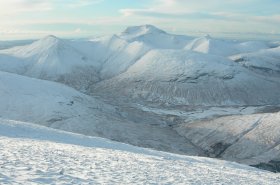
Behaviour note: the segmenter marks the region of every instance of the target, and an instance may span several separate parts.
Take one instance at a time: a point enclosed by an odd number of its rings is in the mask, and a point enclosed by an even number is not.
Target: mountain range
[[[197,38],[190,36],[170,34],[152,25],[143,25],[126,28],[123,32],[112,35],[85,39],[62,39],[52,35],[33,42],[29,42],[0,47],[0,79],[0,116],[4,123],[10,124],[11,120],[17,121],[19,126],[25,122],[90,136],[97,136],[142,147],[182,154],[218,158],[254,166],[276,172],[280,172],[280,115],[280,42],[274,41],[243,41],[214,38],[209,35]]]

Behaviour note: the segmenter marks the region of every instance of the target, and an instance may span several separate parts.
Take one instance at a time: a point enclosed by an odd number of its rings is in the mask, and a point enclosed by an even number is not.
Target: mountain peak
[[[64,41],[57,37],[53,35],[49,35],[37,41],[32,44],[34,47],[38,49],[38,48],[45,49],[43,48],[48,49],[46,48],[50,49],[50,48],[54,49],[65,45]]]
[[[67,47],[67,44],[62,40],[52,35],[48,35],[34,42],[29,45],[23,46],[18,50],[17,49],[17,53],[21,55],[21,56],[28,57],[39,54],[51,52],[53,53],[58,52],[58,49],[61,49]]]
[[[38,41],[41,41],[39,42],[50,43],[56,43],[60,41],[60,39],[53,35],[50,35],[46,36]]]
[[[204,37],[204,38],[209,40],[212,39],[211,35],[210,34],[206,34]]]
[[[54,35],[48,35],[43,38],[55,39],[57,39],[59,38]]]
[[[125,31],[120,34],[123,35],[128,35],[136,37],[139,36],[147,34],[160,33],[166,33],[166,32],[152,25],[146,24],[147,25],[134,26],[128,27]]]

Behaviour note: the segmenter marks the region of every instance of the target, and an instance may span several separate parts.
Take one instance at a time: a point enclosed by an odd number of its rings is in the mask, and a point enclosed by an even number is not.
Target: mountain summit
[[[148,34],[165,34],[166,32],[152,25],[139,25],[141,26],[135,26],[129,27],[124,31],[121,33],[122,38],[123,37],[132,38],[137,37]]]
[[[187,36],[178,35],[172,34],[170,34],[152,25],[139,25],[141,26],[137,26],[129,27],[119,35],[119,37],[129,42],[133,42],[136,41],[144,43],[149,46],[153,48],[164,49],[182,49],[187,43],[191,38]]]

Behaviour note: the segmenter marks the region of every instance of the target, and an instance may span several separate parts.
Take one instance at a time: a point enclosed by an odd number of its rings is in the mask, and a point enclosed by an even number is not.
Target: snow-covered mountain
[[[129,97],[133,99],[181,105],[254,105],[275,104],[280,103],[280,96],[278,92],[280,91],[280,81],[276,79],[256,74],[234,62],[226,58],[214,55],[204,54],[190,51],[178,50],[152,50],[140,59],[125,72],[111,79],[103,81],[94,86],[93,92],[97,92],[105,96],[112,97]]]
[[[188,36],[180,35],[176,35],[167,33],[164,31],[152,25],[143,25],[139,26],[135,26],[129,27],[118,36],[130,42],[137,41],[142,42],[149,46],[153,48],[160,49],[181,49],[193,38]]]
[[[143,147],[184,154],[216,157],[257,166],[264,165],[267,169],[279,162],[279,113],[256,114],[260,109],[265,108],[270,112],[269,107],[279,107],[280,103],[280,54],[278,42],[255,41],[235,41],[219,39],[208,36],[199,38],[170,34],[151,25],[144,25],[126,28],[122,33],[109,36],[97,37],[85,40],[68,40],[60,39],[54,36],[48,36],[31,44],[0,50],[0,116],[8,126],[11,120],[23,121],[87,135],[103,137]],[[15,139],[4,139],[10,144]],[[31,141],[36,145],[42,142],[36,141]],[[54,148],[48,147],[49,152]],[[70,151],[69,156],[74,156]],[[26,145],[30,144],[29,139]]]
[[[101,79],[107,79],[118,75],[124,72],[140,58],[151,49],[151,48],[142,42],[136,41],[129,42],[123,39],[116,35],[114,35],[107,37],[103,37],[96,39],[92,39],[91,41],[95,46],[94,50],[89,51],[98,55],[96,59],[100,64],[101,62],[101,67],[99,71]]]
[[[225,40],[212,38],[210,35],[206,35],[208,36],[197,38],[196,38],[187,44],[184,49],[187,50],[191,50],[203,53],[205,53],[222,56],[228,56],[240,53],[252,52],[261,50],[262,49],[268,49],[270,45],[270,44],[264,41],[245,41],[243,42],[239,41]]]
[[[21,46],[1,51],[0,54],[1,61],[0,62],[0,70],[19,74],[36,78],[50,80],[54,81],[58,81],[85,91],[88,85],[98,81],[98,77],[96,68],[96,64],[89,58],[81,52],[73,47],[66,41],[58,38],[54,36],[48,36],[44,38],[33,43],[29,45]]]
[[[263,75],[280,77],[280,45],[279,47],[267,49],[264,49],[257,52],[252,52],[239,54],[231,56],[230,59],[231,59],[245,67],[253,71]]]
[[[280,151],[280,137],[279,135],[280,129],[279,125],[280,121],[280,112],[276,113],[266,113],[260,114],[228,116],[204,121],[194,121],[181,124],[176,128],[179,134],[185,137],[208,153],[209,156],[214,157],[222,158],[226,160],[235,161],[242,163],[253,165],[258,165],[263,164],[263,166],[272,171],[279,171]]]
[[[100,80],[109,78],[117,75],[125,71],[129,66],[133,64],[147,52],[151,48],[141,42],[136,41],[132,42],[128,42],[115,35],[96,39],[88,41],[73,41],[63,40],[53,36],[48,36],[29,45],[22,46],[0,51],[0,70],[19,74],[36,78],[60,82],[68,85],[84,92],[86,92],[89,87]]]
[[[13,56],[25,60],[27,70],[23,73],[26,75],[39,78],[47,78],[51,79],[63,74],[71,72],[72,68],[77,65],[86,65],[90,63],[85,56],[77,50],[76,50],[67,44],[67,41],[64,41],[54,36],[48,36],[31,44],[26,46],[22,46],[9,49],[2,52],[4,54]]]
[[[166,151],[172,151],[176,153],[184,153],[192,155],[202,154],[199,149],[193,146],[184,138],[178,135],[175,131],[165,127],[160,127],[148,124],[155,118],[145,115],[146,119],[136,123],[131,120],[128,115],[134,115],[129,112],[118,111],[122,107],[115,107],[95,98],[83,94],[73,89],[61,84],[22,76],[3,72],[0,72],[0,118],[31,122],[37,124],[68,131],[83,134],[103,137],[144,147],[153,148]],[[137,116],[142,116],[140,111]]]
[[[38,78],[60,82],[75,88],[85,93],[90,94],[97,92],[103,95],[119,92],[113,95],[117,98],[125,96],[134,97],[140,97],[147,100],[178,104],[203,104],[212,105],[235,104],[262,104],[279,103],[279,96],[274,92],[279,90],[279,84],[277,79],[272,79],[267,75],[257,75],[246,70],[246,66],[236,65],[223,56],[227,56],[240,53],[257,51],[266,48],[271,44],[257,41],[245,42],[230,41],[215,39],[209,36],[192,40],[190,37],[169,34],[151,25],[128,27],[122,34],[96,38],[87,41],[69,41],[59,39],[53,36],[49,36],[26,46],[22,46],[0,51],[0,70]],[[266,84],[265,88],[258,84]]]
[[[101,101],[78,92],[73,89],[61,84],[30,78],[4,72],[0,72],[0,80],[1,78],[0,87],[0,117],[8,119],[33,122],[56,128],[59,128],[71,131],[87,133],[91,132],[95,133],[94,129],[89,129],[95,127],[94,125],[106,121],[106,115],[110,120],[110,115],[114,114],[115,108],[109,105],[108,105]]]
[[[16,46],[20,46],[29,44],[33,42],[33,40],[17,40],[15,41],[0,41],[0,50],[11,48]]]
[[[1,163],[0,180],[1,184],[247,184],[280,184],[280,178],[279,174],[270,173],[246,166],[235,163],[206,158],[184,156],[150,150],[114,142],[104,139],[84,136],[36,126],[29,123],[18,122],[0,119],[0,137]]]

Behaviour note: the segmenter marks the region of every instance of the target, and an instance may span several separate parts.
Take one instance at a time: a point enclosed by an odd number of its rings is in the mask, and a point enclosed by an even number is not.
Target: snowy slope
[[[210,120],[189,122],[182,124],[175,129],[179,132],[178,133],[191,140],[196,145],[200,147],[207,152],[210,156],[222,158],[228,160],[235,161],[252,165],[256,165],[260,163],[268,163],[275,160],[275,167],[280,158],[280,137],[279,135],[280,129],[279,125],[280,121],[280,112],[277,113],[257,114],[237,116],[228,116]]]
[[[263,75],[272,76],[272,75],[278,77],[280,76],[280,47],[275,47],[277,48],[265,49],[256,52],[244,53],[231,56],[230,59],[253,71]]]
[[[20,46],[5,50],[0,51],[0,70],[19,74],[36,78],[62,82],[66,84],[81,90],[85,91],[88,85],[99,80],[97,73],[97,64],[81,52],[76,49],[69,44],[68,41],[62,40],[54,36],[48,36],[44,38],[34,42],[32,44],[24,46]]]
[[[0,41],[0,50],[11,48],[17,46],[21,46],[29,44],[33,42],[32,40],[17,40],[15,41]]]
[[[61,84],[57,83],[40,80],[3,72],[0,72],[0,118],[31,122],[50,127],[88,135],[100,136],[123,142],[145,147],[154,148],[166,151],[172,151],[178,153],[186,153],[192,155],[202,154],[185,139],[169,128],[163,127],[153,126],[148,123],[152,120],[146,118],[141,124],[130,121],[126,115],[131,113],[118,111],[116,107],[111,106],[101,101],[89,96],[80,93],[73,89]]]
[[[157,49],[182,49],[192,38],[187,36],[170,34],[152,25],[142,25],[140,26],[135,26],[129,27],[118,36],[130,42],[136,41],[141,42],[142,42],[151,47]]]
[[[128,28],[121,34],[85,40],[63,40],[53,36],[49,36],[28,45],[0,50],[0,118],[30,122],[64,130],[88,135],[99,136],[143,147],[192,155],[203,155],[207,153],[216,156],[213,146],[223,148],[219,141],[223,141],[233,149],[228,153],[223,153],[223,158],[251,164],[266,163],[277,159],[278,151],[278,118],[277,114],[266,116],[271,119],[263,119],[262,125],[264,129],[255,130],[241,138],[242,133],[249,130],[256,120],[264,115],[254,115],[246,117],[226,117],[208,122],[194,122],[207,130],[185,129],[182,124],[180,135],[172,128],[186,121],[210,118],[217,116],[237,114],[253,114],[258,106],[280,105],[279,58],[279,43],[255,41],[244,42],[216,39],[209,36],[194,39],[187,36],[180,36],[167,33],[151,25],[145,25]],[[247,136],[254,141],[252,146],[256,148],[256,156],[252,156],[253,149],[248,147]],[[75,88],[80,92],[58,83],[48,82],[43,80],[56,81]],[[1,71],[9,72],[23,75],[28,77],[7,73]],[[238,133],[234,125],[239,125]],[[201,137],[201,141],[194,140]],[[271,152],[264,153],[265,149]],[[271,133],[274,137],[269,139]],[[208,129],[213,127],[213,132]],[[244,120],[240,124],[239,119]],[[227,126],[227,122],[233,123]],[[93,95],[87,96],[82,93]]]
[[[60,39],[54,36],[48,36],[29,45],[16,47],[9,49],[0,51],[0,70],[28,76],[43,79],[50,80],[63,83],[88,94],[91,93],[92,86],[101,81],[115,77],[124,73],[136,63],[142,63],[141,61],[149,59],[151,52],[157,52],[158,58],[162,58],[166,57],[171,60],[176,60],[180,63],[181,58],[173,55],[182,55],[183,52],[192,53],[188,51],[191,50],[202,53],[201,58],[205,58],[205,54],[210,54],[223,56],[227,56],[240,53],[257,51],[268,47],[268,43],[258,41],[244,42],[230,41],[215,39],[208,36],[201,38],[194,39],[187,36],[180,36],[167,33],[151,25],[143,25],[141,26],[129,27],[119,35],[115,35],[95,38],[87,41],[83,40],[70,41]],[[165,54],[170,52],[165,49],[174,49],[173,54]],[[163,49],[160,53],[155,49]],[[200,60],[198,54],[195,60]],[[216,59],[220,61],[228,59]],[[179,70],[174,73],[181,73]],[[167,59],[163,59],[165,64]]]
[[[102,120],[102,116],[107,112],[109,117],[110,113],[114,114],[114,108],[98,100],[80,93],[66,86],[56,83],[34,79],[4,72],[0,72],[0,116],[4,118],[40,123],[45,125],[67,129],[79,130],[81,125],[85,124],[86,120],[77,121],[82,118],[85,119],[89,119],[88,114],[91,114],[94,119],[90,119],[92,126]]]
[[[263,41],[249,41],[243,42],[239,41],[225,40],[213,38],[211,36],[207,35],[208,36],[193,39],[193,40],[186,45],[184,49],[187,50],[197,51],[198,52],[211,54],[223,56],[228,56],[240,53],[258,51],[262,49],[267,49],[269,48],[269,44],[267,42]]]
[[[280,103],[280,97],[279,93],[280,87],[280,83],[278,79],[258,75],[232,61],[222,57],[190,51],[176,50],[152,50],[144,56],[133,65],[124,73],[109,80],[103,81],[94,86],[93,92],[98,93],[106,97],[114,97],[117,99],[121,97],[129,97],[135,100],[144,100],[154,102],[168,103],[178,105],[180,104],[185,105],[254,105],[275,104]]]
[[[239,164],[211,159],[205,158],[183,156],[143,149],[103,139],[82,136],[44,128],[25,123],[5,120],[0,120],[0,148],[1,152],[0,161],[1,168],[0,175],[0,182],[4,184],[247,184],[280,184],[280,175],[259,170]]]
[[[101,63],[100,76],[101,79],[107,79],[115,76],[120,74],[124,72],[140,58],[146,53],[150,50],[150,47],[141,42],[136,41],[128,42],[116,35],[107,37],[103,37],[91,40],[96,46],[94,50],[91,50],[91,52],[96,54],[99,58],[95,59]]]
[[[71,44],[74,47],[94,59],[100,66],[99,70],[101,79],[107,79],[118,75],[124,72],[131,66],[144,56],[148,51],[155,49],[180,49],[184,47],[191,39],[190,37],[177,35],[169,34],[151,25],[143,25],[141,26],[129,27],[124,31],[120,34],[116,35],[100,37],[93,38],[88,41],[72,41]]]
[[[128,42],[115,35],[83,41],[78,40],[70,41],[60,39],[54,36],[48,36],[29,45],[16,47],[9,49],[0,51],[0,70],[19,74],[36,78],[60,82],[68,85],[84,92],[87,92],[88,87],[101,80],[115,76],[123,72],[145,54],[150,48],[142,42]]]
[[[26,63],[28,69],[26,70],[25,74],[33,77],[42,78],[55,78],[59,75],[71,72],[73,66],[80,65],[89,65],[91,62],[86,60],[88,59],[76,50],[67,44],[67,41],[64,41],[53,36],[48,36],[29,45],[17,47],[2,51],[1,53],[9,54],[15,57],[23,59],[27,61]]]

